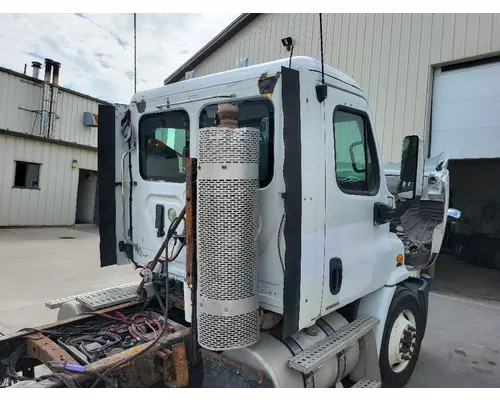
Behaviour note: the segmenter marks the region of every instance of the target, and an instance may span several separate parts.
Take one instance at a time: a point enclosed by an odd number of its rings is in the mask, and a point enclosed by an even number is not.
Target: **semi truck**
[[[134,265],[138,272],[138,281],[47,302],[46,306],[60,311],[54,323],[0,337],[0,385],[14,387],[152,387],[194,387],[359,388],[402,387],[409,381],[425,341],[431,278],[423,272],[438,258],[448,217],[449,173],[446,153],[428,159],[422,136],[401,134],[401,162],[384,165],[367,96],[353,79],[313,58],[295,57],[186,80],[134,94],[129,104],[99,105],[98,151],[100,266]],[[42,363],[52,371],[39,377],[34,369]]]

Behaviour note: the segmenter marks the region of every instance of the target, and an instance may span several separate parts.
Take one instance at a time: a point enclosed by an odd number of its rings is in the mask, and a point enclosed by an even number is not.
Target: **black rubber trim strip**
[[[293,356],[300,354],[303,350],[299,345],[293,338],[289,336],[282,341],[289,349],[292,352]],[[303,381],[303,385],[305,389],[306,386],[306,376],[302,373],[301,373]]]
[[[302,352],[303,350],[292,337],[287,337],[287,338],[283,340],[283,342],[290,350],[294,356]]]
[[[300,108],[300,90],[299,71],[283,67],[281,68],[282,84],[283,128],[284,156],[283,173],[285,186],[284,207],[287,218],[284,227],[284,237],[286,245],[285,258],[283,309],[283,339],[299,331],[301,268],[301,230],[302,208],[301,157],[301,131]]]
[[[329,336],[336,332],[334,330],[327,322],[322,319],[318,319],[317,321],[316,319],[316,324],[319,328],[323,330],[326,335]]]
[[[116,246],[116,215],[115,192],[115,107],[111,105],[99,105],[98,112],[99,123],[98,128],[98,170],[97,174],[98,178],[99,214],[101,216],[99,225],[100,245],[99,243],[100,255],[100,266],[103,267],[117,264]]]

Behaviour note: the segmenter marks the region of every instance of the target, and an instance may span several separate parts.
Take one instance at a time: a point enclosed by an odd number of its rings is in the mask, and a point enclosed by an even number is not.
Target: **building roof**
[[[218,49],[236,34],[240,31],[258,16],[261,14],[259,13],[245,13],[247,14],[242,14],[227,27],[186,62],[182,65],[163,81],[165,85],[178,81],[184,78],[185,72],[189,71],[193,69]]]
[[[2,72],[22,78],[38,84],[43,84],[44,82],[43,80],[37,79],[27,74],[25,74],[9,69],[0,66],[0,72]],[[71,89],[59,86],[60,91],[69,93],[90,100],[97,102],[101,104],[105,104],[107,105],[111,104],[110,102],[97,98],[91,96],[80,92],[75,91]],[[43,75],[43,71],[41,70],[41,74]]]

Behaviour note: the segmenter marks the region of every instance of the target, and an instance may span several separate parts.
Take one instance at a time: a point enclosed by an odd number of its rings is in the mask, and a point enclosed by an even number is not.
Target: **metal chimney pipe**
[[[50,98],[49,100],[50,92],[50,83],[52,67],[53,60],[46,58],[45,61],[45,71],[43,91],[42,98],[41,117],[40,132],[40,136],[48,136],[48,127],[49,129],[48,120],[48,114],[50,106]]]
[[[49,135],[54,136],[55,130],[56,114],[55,116],[56,111],[58,94],[59,82],[59,72],[61,64],[59,62],[53,61],[52,64],[52,74],[51,97],[50,101],[49,124]]]
[[[52,84],[55,86],[59,86],[59,72],[61,65],[61,63],[55,61],[54,60],[52,64],[53,70],[52,74],[53,79],[52,80]]]
[[[33,61],[31,64],[32,69],[33,67],[32,73],[32,77],[36,79],[39,79],[39,73],[42,65],[41,63],[37,61]]]

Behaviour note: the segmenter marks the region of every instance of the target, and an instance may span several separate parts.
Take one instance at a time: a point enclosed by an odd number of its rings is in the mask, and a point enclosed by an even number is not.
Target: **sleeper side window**
[[[185,159],[188,155],[189,143],[189,117],[186,111],[179,110],[165,112],[145,115],[141,119],[139,123],[139,128],[140,172],[143,179],[148,180],[158,180],[170,182],[185,182]]]
[[[260,130],[260,142],[259,173],[260,187],[264,188],[272,181],[274,168],[274,107],[272,102],[267,99],[259,98],[233,102],[231,103],[238,106],[238,126],[241,127],[255,128]],[[217,104],[213,104],[205,107],[200,113],[199,126],[200,128],[214,127],[218,125]]]

